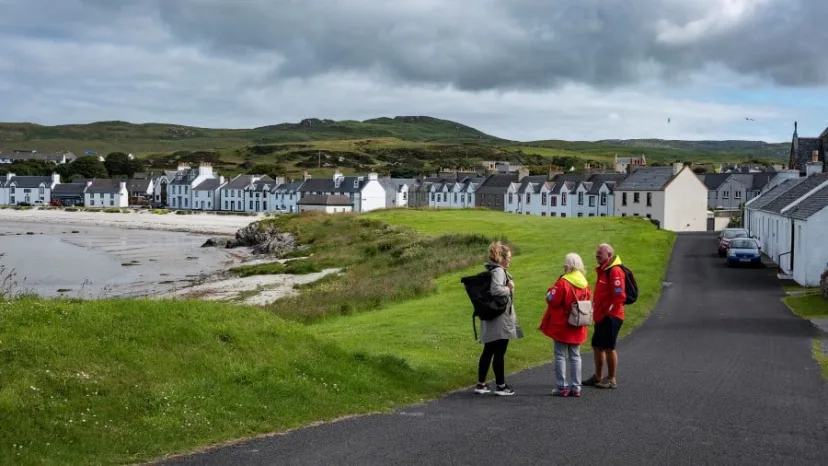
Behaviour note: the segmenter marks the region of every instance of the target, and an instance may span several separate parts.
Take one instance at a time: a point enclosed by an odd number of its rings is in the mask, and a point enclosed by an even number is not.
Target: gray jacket
[[[518,339],[523,337],[523,333],[517,321],[512,294],[506,284],[512,277],[506,270],[499,265],[488,261],[485,266],[487,270],[491,271],[492,280],[491,289],[492,296],[508,296],[508,307],[506,311],[497,318],[489,321],[485,321],[481,320],[481,327],[480,342],[485,344],[494,341],[504,339]]]

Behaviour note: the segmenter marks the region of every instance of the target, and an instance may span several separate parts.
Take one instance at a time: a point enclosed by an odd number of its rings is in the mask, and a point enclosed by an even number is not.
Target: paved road
[[[815,328],[791,314],[780,302],[781,291],[770,269],[728,270],[716,256],[712,237],[706,234],[680,235],[668,270],[668,285],[658,308],[647,322],[620,343],[619,390],[606,392],[586,387],[582,399],[549,397],[553,377],[550,365],[530,370],[508,378],[518,393],[512,397],[481,397],[461,392],[425,405],[408,407],[393,414],[362,417],[233,446],[178,460],[180,464],[511,464],[750,464],[828,464],[828,389],[811,354]],[[585,360],[584,375],[591,373],[592,363]]]

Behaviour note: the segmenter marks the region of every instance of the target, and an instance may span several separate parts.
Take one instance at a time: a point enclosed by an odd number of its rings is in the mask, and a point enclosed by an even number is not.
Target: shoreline
[[[153,214],[150,210],[125,213],[85,212],[68,212],[60,210],[44,210],[36,208],[29,210],[0,209],[0,227],[3,222],[14,222],[37,223],[52,225],[96,226],[126,229],[149,230],[189,233],[204,235],[234,236],[237,231],[253,222],[263,219],[265,215],[259,214],[252,216],[226,215],[219,215],[207,213],[196,213],[185,215],[178,215],[172,212],[165,214]]]

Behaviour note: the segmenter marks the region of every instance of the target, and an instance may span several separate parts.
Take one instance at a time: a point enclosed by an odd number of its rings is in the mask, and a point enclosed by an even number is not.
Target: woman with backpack
[[[573,310],[573,305],[579,301],[590,301],[591,291],[586,278],[584,264],[579,254],[571,253],[566,256],[563,268],[564,273],[548,291],[546,296],[547,308],[539,329],[544,334],[554,340],[554,349],[556,386],[551,395],[566,397],[581,397],[581,365],[580,346],[587,340],[587,323],[591,320],[591,316],[575,325],[570,324],[570,315]],[[566,378],[566,368],[567,358],[569,363],[569,385]]]
[[[507,297],[508,301],[506,311],[493,320],[481,320],[481,333],[480,340],[484,347],[479,360],[478,382],[475,388],[474,392],[478,394],[486,394],[492,392],[486,382],[488,375],[489,367],[492,366],[496,380],[495,395],[504,396],[514,395],[514,390],[505,383],[505,367],[504,358],[510,339],[518,339],[523,337],[523,333],[517,322],[514,306],[514,282],[508,270],[511,260],[511,252],[508,246],[497,240],[489,245],[489,259],[485,265],[491,276],[490,295]]]

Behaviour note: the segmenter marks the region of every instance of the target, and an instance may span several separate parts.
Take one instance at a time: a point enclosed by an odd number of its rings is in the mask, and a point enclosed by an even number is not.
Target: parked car
[[[727,252],[727,265],[730,267],[741,265],[748,265],[757,266],[761,265],[761,249],[756,240],[746,237],[738,237],[730,240]]]
[[[746,238],[749,236],[747,232],[744,228],[726,228],[722,230],[717,238],[717,246],[719,257],[725,257],[727,253],[729,243],[736,238]]]

